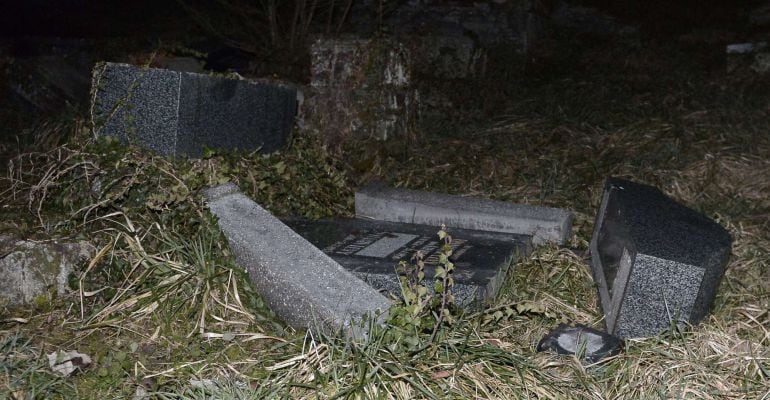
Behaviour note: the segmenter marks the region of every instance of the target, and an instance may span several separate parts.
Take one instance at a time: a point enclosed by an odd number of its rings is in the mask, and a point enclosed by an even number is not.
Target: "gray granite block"
[[[379,183],[371,183],[355,193],[356,217],[386,221],[422,224],[436,226],[444,224],[448,227],[528,235],[533,236],[533,243],[537,245],[547,242],[564,244],[569,237],[571,229],[572,213],[562,209],[524,205],[478,198],[403,189],[389,188]]]
[[[712,305],[731,250],[731,238],[728,232],[717,223],[697,212],[672,200],[654,187],[610,177],[605,183],[604,193],[591,241],[592,269],[609,332],[624,338],[651,336],[670,328],[672,324],[697,323],[707,315]]]
[[[401,260],[409,262],[418,250],[423,253],[425,264],[426,285],[431,291],[435,268],[439,265],[438,260],[440,245],[437,233],[439,228],[434,226],[353,219],[310,220],[298,218],[282,219],[289,226],[346,268],[377,289],[397,298],[401,298],[401,287],[396,268]],[[450,259],[455,266],[454,278],[454,292],[456,304],[470,308],[474,308],[493,298],[514,262],[529,253],[531,236],[459,229],[448,229],[451,236],[453,253]]]
[[[125,64],[101,63],[94,68],[92,83],[92,117],[97,135],[110,136],[148,148],[164,155],[200,157],[204,146],[217,149],[271,152],[285,147],[296,111],[296,89],[281,85],[248,81],[194,73],[151,68],[142,68]]]
[[[379,313],[381,319],[390,306],[388,299],[354,275],[283,223],[239,191],[235,184],[226,184],[207,189],[205,193],[209,209],[218,219],[218,223],[225,235],[239,265],[245,268],[255,288],[275,313],[291,326],[299,328],[326,328],[354,333],[360,332],[358,322],[368,315],[373,317]]]

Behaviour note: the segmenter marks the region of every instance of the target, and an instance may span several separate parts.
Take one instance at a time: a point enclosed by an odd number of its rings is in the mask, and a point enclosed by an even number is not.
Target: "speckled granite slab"
[[[296,111],[296,89],[282,85],[194,73],[152,68],[143,68],[127,64],[101,63],[93,69],[92,86],[92,117],[97,135],[110,136],[150,149],[164,155],[198,157],[202,155],[204,146],[217,149],[271,152],[281,149],[286,145]]]
[[[671,199],[654,187],[616,178],[608,178],[605,183],[603,198],[597,217],[591,244],[593,278],[596,282],[608,332],[624,338],[651,336],[670,328],[673,323],[697,323],[707,315],[712,305],[731,251],[731,237],[727,231],[711,219]]]
[[[298,328],[316,328],[343,331],[357,337],[366,334],[366,326],[360,324],[363,319],[379,317],[381,322],[391,305],[388,299],[355,276],[242,193],[234,183],[207,188],[204,193],[210,210],[218,219],[218,225],[225,235],[239,265],[247,271],[254,287],[273,311],[291,326]]]
[[[423,191],[389,187],[377,182],[373,182],[355,192],[355,201],[356,217],[367,218],[385,221],[439,226],[444,223],[448,227],[474,230],[518,234],[531,236],[534,244],[555,243],[563,246],[571,236],[572,213],[563,209],[518,204],[475,197],[468,197]]]

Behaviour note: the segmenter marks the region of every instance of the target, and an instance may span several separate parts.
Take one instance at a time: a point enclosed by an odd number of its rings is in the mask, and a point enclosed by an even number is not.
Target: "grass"
[[[681,45],[638,40],[575,45],[565,41],[557,59],[530,73],[526,82],[493,83],[497,91],[486,91],[494,107],[455,111],[458,118],[408,139],[391,141],[349,140],[340,154],[329,154],[316,138],[300,135],[290,149],[278,155],[220,154],[201,160],[170,161],[113,143],[93,142],[75,132],[67,145],[19,155],[4,181],[3,229],[30,236],[83,236],[102,250],[81,269],[74,294],[43,305],[3,310],[0,332],[4,345],[2,388],[6,397],[129,398],[138,393],[161,399],[336,398],[411,398],[744,399],[770,398],[770,90],[768,77],[725,74],[713,55]],[[514,268],[496,301],[480,313],[464,315],[437,337],[436,343],[415,354],[400,351],[387,329],[376,329],[365,342],[295,331],[277,322],[246,283],[196,191],[208,184],[230,179],[275,214],[349,215],[352,188],[374,177],[397,186],[574,209],[574,233],[568,248],[542,247]],[[676,199],[717,220],[734,235],[733,253],[711,315],[697,326],[672,330],[654,338],[628,340],[623,353],[591,365],[574,358],[534,352],[539,338],[562,321],[603,326],[586,254],[604,176],[624,176],[657,186]],[[66,380],[47,374],[42,355],[58,349],[75,349],[92,355],[94,368]]]
[[[31,339],[25,338],[17,333],[5,335],[0,342],[0,370],[3,374],[0,378],[0,395],[4,398],[48,398],[65,393],[70,385],[61,378],[56,376],[48,368],[46,359],[32,343]]]

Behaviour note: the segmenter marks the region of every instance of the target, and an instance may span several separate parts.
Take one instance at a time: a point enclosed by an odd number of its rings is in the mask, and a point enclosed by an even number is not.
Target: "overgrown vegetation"
[[[407,350],[413,356],[434,345],[443,328],[454,324],[456,309],[454,303],[454,295],[452,289],[454,285],[453,271],[455,267],[449,258],[452,254],[451,237],[446,231],[446,227],[442,226],[438,233],[441,246],[438,252],[438,263],[433,274],[433,284],[426,283],[424,255],[420,252],[414,253],[412,263],[402,260],[396,269],[401,285],[401,301],[390,310],[387,321],[389,326],[385,334],[392,350]],[[431,333],[425,343],[425,333]]]
[[[478,110],[468,110],[468,125],[448,124],[408,140],[349,142],[340,155],[329,154],[315,137],[300,133],[287,151],[272,155],[211,153],[202,160],[169,160],[105,140],[93,141],[84,126],[75,125],[65,145],[28,151],[12,160],[3,183],[2,230],[33,237],[65,236],[89,239],[98,249],[72,282],[74,292],[47,305],[2,311],[1,393],[7,397],[126,398],[139,394],[165,399],[241,398],[631,398],[767,398],[770,394],[770,174],[770,84],[766,77],[726,76],[710,55],[678,45],[635,40],[578,46],[567,41],[556,60],[524,81],[498,85],[505,112],[481,119]],[[404,266],[404,302],[391,317],[390,328],[377,329],[363,342],[291,330],[275,319],[249,287],[197,192],[206,185],[230,180],[275,214],[299,214],[314,217],[349,214],[353,186],[375,177],[398,186],[569,208],[577,213],[570,248],[543,247],[514,268],[497,300],[473,314],[450,314],[451,265],[431,295],[421,274],[419,257]],[[578,359],[534,352],[538,340],[561,321],[603,326],[585,253],[599,199],[602,179],[610,174],[657,185],[672,196],[716,219],[734,235],[733,255],[711,316],[697,326],[651,338],[628,341],[622,354],[589,366]],[[64,380],[46,372],[43,355],[59,349],[75,349],[92,355],[94,367]]]

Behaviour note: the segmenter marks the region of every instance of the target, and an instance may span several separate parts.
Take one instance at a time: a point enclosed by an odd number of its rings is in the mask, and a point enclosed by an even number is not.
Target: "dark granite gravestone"
[[[712,220],[674,201],[654,187],[610,177],[606,182],[601,207],[598,213],[591,243],[592,269],[605,317],[608,332],[624,338],[629,338],[656,335],[671,327],[673,323],[697,323],[706,316],[713,302],[731,250],[731,238],[728,232]]]
[[[310,220],[289,218],[282,221],[341,265],[378,290],[400,297],[400,285],[396,269],[400,260],[409,261],[418,250],[424,253],[426,282],[432,282],[434,270],[438,263],[440,245],[437,233],[439,229],[433,226],[354,219]],[[457,304],[467,306],[494,296],[513,260],[528,253],[531,241],[531,236],[459,229],[451,229],[453,254],[449,259],[455,264],[454,281],[454,293]]]
[[[220,149],[270,152],[284,148],[296,114],[296,89],[287,86],[192,73],[140,67],[124,64],[102,63],[94,68],[92,80],[92,116],[96,135],[110,136],[151,149],[164,155],[199,157],[205,147]]]

